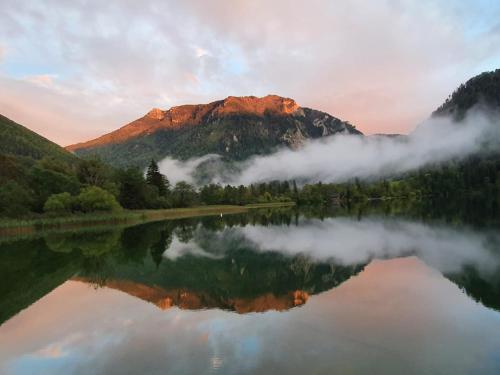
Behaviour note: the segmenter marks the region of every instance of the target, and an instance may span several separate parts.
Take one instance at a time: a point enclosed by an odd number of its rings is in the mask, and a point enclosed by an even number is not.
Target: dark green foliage
[[[158,193],[161,197],[165,197],[168,195],[169,191],[170,184],[167,178],[162,174],[159,171],[158,165],[154,159],[152,159],[147,171],[146,176],[146,181],[149,185],[154,186],[158,189]]]
[[[112,174],[112,169],[107,165],[98,159],[95,158],[80,160],[77,165],[76,174],[79,180],[83,185],[104,187],[110,178]]]
[[[23,216],[30,212],[34,203],[34,197],[31,192],[16,182],[12,180],[0,185],[0,216],[17,217]]]
[[[179,181],[175,186],[172,192],[172,200],[175,207],[187,207],[195,205],[198,201],[198,196],[193,186],[183,181]]]
[[[459,121],[463,119],[468,110],[476,106],[496,110],[500,110],[500,69],[490,72],[485,72],[469,80],[458,88],[447,99],[444,104],[439,107],[433,114],[435,116],[452,116],[455,120]]]
[[[56,160],[68,163],[72,163],[78,160],[76,157],[59,146],[30,130],[1,115],[0,116],[0,151],[4,154],[28,158],[35,160],[41,159],[45,157],[50,157]]]
[[[58,171],[44,168],[41,164],[37,164],[31,168],[29,172],[30,184],[34,189],[36,193],[43,197],[56,193],[63,192],[69,192],[74,195],[78,192],[80,185],[75,175],[62,173]]]
[[[202,187],[200,191],[200,200],[204,203],[210,205],[220,204],[224,199],[224,189],[220,185],[216,184],[210,184]]]
[[[116,211],[121,209],[121,207],[112,194],[105,190],[96,186],[92,186],[83,189],[80,194],[76,198],[76,203],[75,203],[79,210],[86,213],[90,212],[103,211]]]
[[[140,170],[136,168],[129,168],[119,172],[118,178],[120,186],[119,197],[119,202],[124,208],[131,209],[138,209],[147,207],[148,197],[148,192],[151,192]]]
[[[51,195],[44,204],[44,212],[50,213],[63,214],[74,212],[81,212],[86,213],[102,211],[117,211],[121,209],[121,207],[112,194],[105,190],[96,186],[92,186],[81,189],[83,190],[76,196],[71,196],[68,192]]]
[[[378,199],[402,198],[411,199],[453,199],[457,198],[468,199],[481,199],[500,200],[500,158],[493,155],[486,157],[474,156],[459,162],[450,162],[435,166],[431,166],[390,180],[362,181],[356,179],[350,182],[341,184],[321,184],[305,185],[299,193],[298,203],[303,204],[323,204],[353,202]]]
[[[60,193],[67,192],[73,195],[78,193],[80,185],[75,175],[68,175],[60,172],[44,168],[41,164],[37,164],[31,168],[29,172],[30,186],[32,186],[37,197],[36,210],[41,212],[43,205],[49,196]]]
[[[79,186],[78,182],[72,173],[72,166],[79,159],[61,147],[1,115],[0,116],[0,186],[4,199],[0,204],[0,216],[22,216],[34,210],[40,212],[49,195],[66,191],[73,193],[78,192]]]
[[[54,194],[49,197],[45,203],[43,208],[44,212],[51,213],[55,213],[59,214],[68,213],[72,211],[75,202],[74,198],[67,192],[63,192],[65,193]]]
[[[26,178],[27,168],[29,166],[20,159],[13,156],[5,155],[0,153],[0,184],[9,180],[13,180],[22,183],[26,183]]]

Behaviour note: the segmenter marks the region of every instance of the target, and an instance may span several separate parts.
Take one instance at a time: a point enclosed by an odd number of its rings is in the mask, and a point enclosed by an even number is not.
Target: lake
[[[267,209],[241,214],[157,222],[129,227],[89,229],[67,234],[55,232],[18,239],[0,240],[0,373],[5,374],[324,374],[368,373],[385,374],[500,374],[500,226],[496,214],[456,209],[439,213],[380,207],[330,210]]]

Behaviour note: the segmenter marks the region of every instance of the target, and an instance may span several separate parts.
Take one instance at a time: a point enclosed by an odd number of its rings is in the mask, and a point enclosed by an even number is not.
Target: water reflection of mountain
[[[335,287],[360,271],[364,265],[341,266],[324,262],[318,263],[303,257],[290,258],[277,253],[260,254],[252,251],[238,250],[220,258],[186,255],[174,260],[164,259],[158,266],[152,258],[144,257],[141,265],[133,264],[113,264],[105,276],[82,271],[77,279],[83,281],[120,290],[155,304],[162,308],[174,306],[187,309],[218,308],[243,312],[274,310],[284,310],[305,303],[309,296]]]
[[[304,256],[289,256],[276,252],[258,252],[254,244],[228,230],[228,226],[236,224],[206,219],[202,222],[186,220],[137,226],[124,231],[121,240],[119,255],[108,258],[106,264],[96,268],[83,267],[76,279],[97,285],[118,289],[164,308],[172,306],[189,309],[218,308],[242,312],[274,310],[283,310],[306,303],[308,296],[335,287],[360,271],[365,264],[341,265],[326,261],[319,262]],[[127,261],[122,257],[127,253]]]
[[[0,243],[0,270],[4,282],[0,286],[0,323],[5,321],[69,279],[76,279],[97,286],[104,286],[122,291],[163,308],[174,306],[190,309],[219,308],[240,312],[275,310],[281,311],[305,303],[309,296],[335,287],[358,273],[371,258],[347,258],[341,261],[285,251],[288,245],[298,246],[294,236],[303,230],[313,245],[321,236],[325,236],[326,252],[331,247],[351,254],[349,243],[337,232],[342,225],[351,230],[358,226],[359,230],[350,234],[350,244],[360,245],[362,233],[372,230],[372,226],[359,226],[374,223],[376,229],[383,220],[379,210],[375,218],[367,218],[358,213],[353,219],[348,211],[339,212],[343,218],[332,220],[340,214],[308,211],[305,215],[293,210],[266,210],[247,214],[159,222],[110,231],[91,231],[66,234],[51,234],[41,238]],[[497,272],[484,272],[474,264],[465,264],[452,270],[440,269],[441,265],[425,258],[424,254],[423,260],[461,287],[472,298],[491,308],[500,309],[500,281]],[[421,221],[396,220],[401,224],[389,223],[383,236],[385,246],[390,235],[398,236],[405,242],[404,232],[408,226],[413,237],[417,227],[434,228]],[[490,240],[477,230],[466,231],[458,230],[473,239],[472,245]],[[379,257],[397,257],[407,253],[394,251]],[[277,246],[274,231],[282,234],[283,245]],[[493,253],[485,261],[499,260],[498,252]],[[265,229],[271,234],[268,244],[262,234]],[[449,244],[449,234],[441,235],[436,236]],[[369,240],[366,246],[377,246]]]

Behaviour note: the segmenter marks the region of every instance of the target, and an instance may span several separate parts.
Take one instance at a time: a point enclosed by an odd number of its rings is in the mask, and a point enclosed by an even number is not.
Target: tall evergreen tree
[[[158,188],[158,192],[160,196],[166,196],[169,191],[169,182],[165,175],[160,173],[158,165],[154,159],[152,159],[147,171],[146,176],[146,180],[149,185],[155,186]]]

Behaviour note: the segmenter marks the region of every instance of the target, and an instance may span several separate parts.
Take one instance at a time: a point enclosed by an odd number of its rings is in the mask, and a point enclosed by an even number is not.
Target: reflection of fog
[[[171,260],[174,260],[185,255],[201,256],[216,259],[221,257],[206,251],[202,248],[195,242],[191,240],[184,242],[180,241],[178,237],[174,235],[171,243],[167,251],[163,252],[163,256]]]
[[[391,258],[412,254],[416,255],[428,264],[444,273],[459,272],[464,265],[472,265],[482,272],[491,272],[500,266],[499,234],[477,231],[470,229],[449,227],[442,225],[430,225],[419,222],[371,217],[360,221],[347,218],[312,219],[303,221],[299,226],[264,226],[260,225],[228,228],[218,232],[207,231],[200,226],[195,229],[193,238],[188,242],[168,250],[165,254],[173,259],[183,254],[219,256],[228,251],[244,247],[260,251],[277,251],[291,256],[303,254],[320,261],[331,260],[344,265],[365,263],[374,258]]]
[[[491,271],[500,264],[500,253],[493,247],[500,243],[498,235],[442,226],[432,226],[418,222],[378,218],[370,218],[359,221],[346,218],[331,218],[323,220],[309,220],[298,227],[274,226],[276,227],[249,226],[242,228],[241,232],[261,250],[275,250],[290,254],[305,253],[316,259],[332,258],[336,261],[344,264],[361,263],[375,257],[390,258],[414,253],[428,264],[444,273],[459,271],[466,264],[474,265],[484,271]]]

